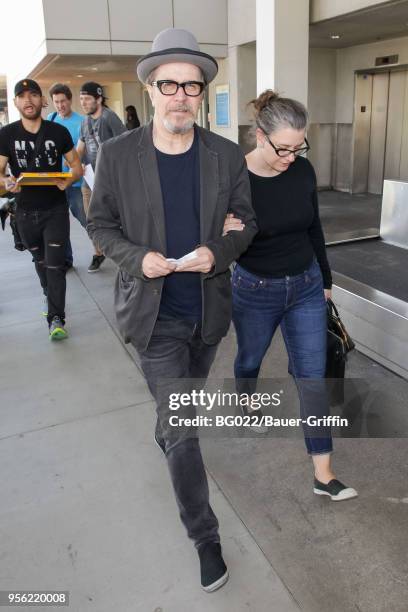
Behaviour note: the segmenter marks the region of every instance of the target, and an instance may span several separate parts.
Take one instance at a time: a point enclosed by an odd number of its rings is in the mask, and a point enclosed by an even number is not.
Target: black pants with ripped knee
[[[59,316],[64,324],[65,320],[65,306],[66,284],[65,257],[66,248],[69,238],[69,220],[68,205],[63,204],[47,210],[36,210],[30,211],[17,208],[16,217],[17,226],[24,244],[33,256],[33,260],[44,294],[48,299],[48,323],[50,324],[54,316]]]

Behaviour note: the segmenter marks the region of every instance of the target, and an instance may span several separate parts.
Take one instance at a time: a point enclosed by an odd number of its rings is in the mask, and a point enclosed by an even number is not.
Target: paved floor
[[[340,476],[360,489],[359,499],[340,506],[312,496],[310,467],[301,440],[203,439],[213,506],[220,520],[224,552],[232,577],[224,589],[208,596],[199,588],[197,556],[180,525],[164,459],[152,440],[154,408],[132,352],[121,343],[116,330],[112,305],[113,265],[107,261],[99,274],[90,275],[85,271],[91,255],[90,244],[77,223],[72,225],[76,269],[68,274],[67,315],[70,337],[66,342],[50,344],[41,314],[41,295],[29,255],[12,250],[10,232],[0,234],[0,543],[0,589],[69,589],[73,612],[209,612],[290,612],[301,609],[310,612],[406,612],[408,597],[408,488],[407,483],[408,439],[336,440],[336,465]],[[403,381],[357,353],[350,360],[349,374],[377,383],[384,410],[388,409],[387,402],[405,403],[408,393]],[[235,345],[232,331],[222,344],[211,374],[218,378],[231,375]],[[264,364],[263,376],[287,376],[281,337],[277,338]]]

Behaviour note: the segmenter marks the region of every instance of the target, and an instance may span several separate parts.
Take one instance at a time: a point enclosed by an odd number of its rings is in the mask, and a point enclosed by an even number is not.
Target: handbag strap
[[[333,311],[337,318],[341,318],[339,317],[339,313],[333,301],[329,298],[328,298],[326,303],[327,305],[328,310],[331,315],[333,315]]]
[[[331,299],[327,299],[327,306],[329,319],[331,319],[335,327],[337,335],[339,336],[344,343],[347,352],[354,348],[354,343],[348,333],[341,319],[337,309],[334,303]]]

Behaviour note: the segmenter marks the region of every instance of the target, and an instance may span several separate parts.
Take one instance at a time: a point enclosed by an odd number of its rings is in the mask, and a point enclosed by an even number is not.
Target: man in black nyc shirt
[[[68,208],[65,189],[81,177],[82,169],[79,158],[68,130],[59,124],[42,120],[41,111],[44,105],[41,89],[35,81],[26,78],[15,85],[15,105],[20,113],[21,119],[6,126],[0,130],[0,183],[10,192],[16,194],[17,205],[16,220],[18,229],[25,247],[30,250],[43,291],[47,299],[47,315],[50,339],[57,340],[66,338],[65,321],[65,295],[66,291],[65,268],[65,250],[69,235],[69,223]],[[64,156],[71,169],[72,178],[58,180],[56,186],[29,186],[21,187],[16,180],[22,172],[61,172],[62,156]],[[6,176],[7,164],[12,174]]]

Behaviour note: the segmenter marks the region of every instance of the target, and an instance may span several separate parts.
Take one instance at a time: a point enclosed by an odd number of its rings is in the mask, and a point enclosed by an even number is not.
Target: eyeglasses
[[[296,157],[304,154],[310,150],[310,146],[306,138],[304,139],[306,146],[294,150],[283,148],[277,148],[271,141],[266,133],[264,132],[266,138],[268,142],[273,148],[276,154],[280,157],[287,157],[292,154]]]
[[[183,83],[179,83],[175,81],[171,80],[158,80],[151,83],[152,85],[156,85],[160,92],[164,95],[170,96],[176,94],[180,86],[184,91],[185,95],[192,97],[196,97],[200,95],[203,91],[205,87],[205,83],[197,81],[188,81]]]

